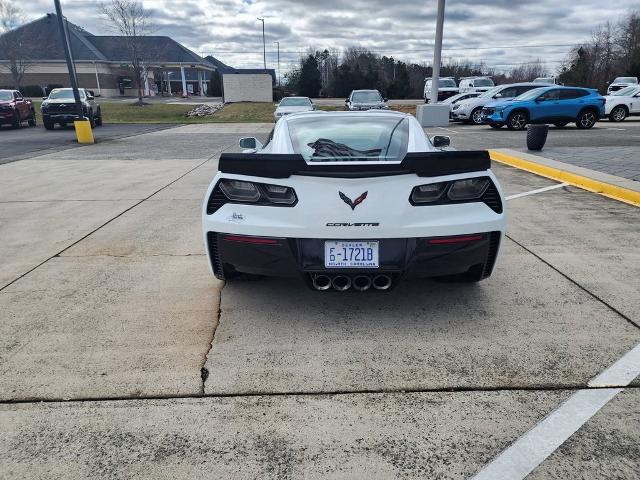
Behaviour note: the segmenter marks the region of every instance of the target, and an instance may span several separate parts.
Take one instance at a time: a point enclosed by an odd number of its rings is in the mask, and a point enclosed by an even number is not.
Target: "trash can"
[[[540,151],[544,146],[546,142],[548,131],[548,125],[544,124],[530,124],[527,129],[527,149],[534,151]]]

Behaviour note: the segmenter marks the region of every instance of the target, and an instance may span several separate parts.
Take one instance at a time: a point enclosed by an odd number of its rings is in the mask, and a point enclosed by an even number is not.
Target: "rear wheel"
[[[484,119],[482,113],[482,109],[483,108],[479,107],[472,111],[470,118],[472,123],[476,125],[480,125],[484,123]]]
[[[47,121],[43,122],[44,126],[46,130],[53,130],[54,128],[54,124],[50,122],[45,122]]]
[[[33,110],[30,118],[28,122],[28,125],[31,127],[35,127],[37,123],[36,122],[36,114]]]
[[[95,119],[95,125],[98,126],[102,126],[103,122],[102,117],[101,110],[98,110],[97,116]]]
[[[566,126],[569,122],[557,122],[553,124],[558,128],[562,128]]]
[[[88,115],[89,121],[91,128],[94,128],[96,124],[93,112],[89,112],[89,117]]]
[[[581,112],[576,120],[576,124],[577,128],[582,129],[590,129],[596,124],[597,120],[597,116],[594,110],[588,109],[590,110],[585,110]]]
[[[618,106],[611,110],[609,117],[610,121],[615,122],[620,122],[622,121],[626,118],[628,114],[627,109],[623,106]]]
[[[528,117],[526,113],[522,111],[515,111],[510,114],[507,119],[507,128],[510,130],[523,130],[526,126],[528,122]]]

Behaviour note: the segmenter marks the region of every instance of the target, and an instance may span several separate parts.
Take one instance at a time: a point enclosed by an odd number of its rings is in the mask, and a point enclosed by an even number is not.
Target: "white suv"
[[[482,109],[485,104],[497,99],[507,99],[514,98],[532,89],[547,86],[539,83],[528,82],[526,83],[521,83],[502,85],[496,87],[481,94],[477,97],[468,99],[454,105],[451,112],[451,119],[479,125],[484,123],[484,118],[482,113]]]
[[[609,86],[607,90],[607,95],[611,95],[612,93],[627,87],[632,86],[638,86],[638,77],[618,77],[613,80]]]
[[[490,77],[465,77],[460,80],[459,87],[459,93],[472,92],[484,92],[494,87],[495,85],[493,81]]]
[[[623,121],[627,116],[636,115],[640,115],[640,86],[629,86],[610,95],[605,96],[606,101],[605,106],[605,115],[607,115],[611,121],[616,122]]]
[[[459,90],[455,83],[455,79],[451,77],[440,77],[439,80],[437,101],[442,101],[446,99],[459,93]],[[425,81],[423,96],[425,103],[429,102],[431,98],[432,88],[432,79],[428,77]]]

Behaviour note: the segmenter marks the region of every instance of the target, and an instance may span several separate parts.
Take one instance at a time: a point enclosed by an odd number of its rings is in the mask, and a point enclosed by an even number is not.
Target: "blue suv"
[[[584,88],[553,86],[548,86],[531,90],[511,100],[502,100],[491,102],[485,105],[482,112],[484,121],[496,129],[505,124],[511,130],[522,130],[530,123],[551,123],[558,127],[563,127],[573,121],[579,129],[588,129],[593,127],[600,117],[605,115],[605,99],[594,90]]]

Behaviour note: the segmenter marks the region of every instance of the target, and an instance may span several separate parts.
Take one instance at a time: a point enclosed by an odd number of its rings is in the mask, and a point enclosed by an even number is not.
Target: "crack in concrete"
[[[207,380],[209,376],[209,371],[206,367],[207,360],[209,354],[213,348],[213,343],[215,339],[215,335],[220,324],[221,320],[221,316],[222,310],[221,311],[222,293],[225,285],[224,283],[218,291],[218,308],[215,320],[215,323],[212,330],[209,343],[209,347],[205,353],[203,359],[200,370],[201,382],[201,387],[200,396],[206,396],[205,389]]]

